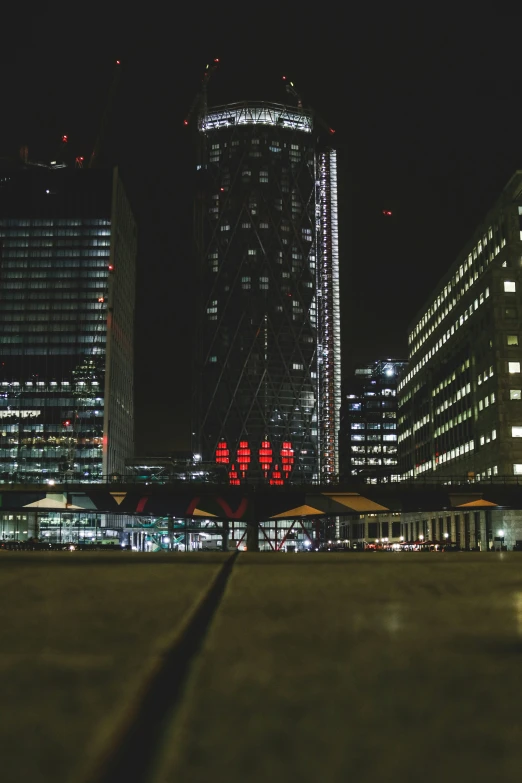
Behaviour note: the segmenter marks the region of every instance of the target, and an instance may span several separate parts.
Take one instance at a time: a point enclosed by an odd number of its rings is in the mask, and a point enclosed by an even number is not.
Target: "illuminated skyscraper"
[[[0,169],[0,473],[3,481],[38,482],[65,477],[76,480],[93,481],[108,473],[124,473],[124,459],[133,453],[133,326],[135,287],[136,224],[116,170],[79,170],[27,164],[21,167]]]
[[[200,152],[196,236],[199,250],[201,307],[198,320],[196,435],[195,448],[206,462],[212,460],[227,465],[232,485],[252,478],[263,479],[275,485],[298,480],[331,480],[338,472],[338,438],[340,399],[340,345],[336,151],[331,148],[331,136],[316,122],[311,112],[283,105],[258,102],[246,102],[203,110],[199,119]]]

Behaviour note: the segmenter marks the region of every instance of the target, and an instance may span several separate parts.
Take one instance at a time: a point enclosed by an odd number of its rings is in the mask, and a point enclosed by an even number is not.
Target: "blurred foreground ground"
[[[121,767],[121,780],[152,783],[224,783],[384,781],[520,781],[522,763],[522,553],[374,554],[241,554],[234,560],[224,591],[206,618],[193,619],[230,555],[222,553],[151,555],[132,553],[5,553],[0,554],[0,760],[3,783],[18,781],[84,783],[118,778],[118,766],[128,755],[124,740],[135,727],[130,748],[141,743],[142,763]],[[177,658],[168,658],[189,632],[201,639],[185,670]],[[145,697],[154,683],[173,705],[156,709]],[[176,696],[172,680],[178,673],[181,685]]]

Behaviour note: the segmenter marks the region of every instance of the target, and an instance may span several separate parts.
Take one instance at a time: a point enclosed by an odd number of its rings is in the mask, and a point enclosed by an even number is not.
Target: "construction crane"
[[[313,114],[316,121],[330,135],[335,134],[335,131],[311,106],[304,106],[302,98],[300,94],[295,87],[294,83],[285,76],[282,76],[283,82],[284,80],[286,92],[293,96],[296,100],[299,109],[305,109]]]
[[[212,62],[206,65],[201,84],[201,88],[196,95],[184,120],[184,125],[188,126],[194,114],[198,117],[206,114],[207,108],[207,86],[209,81],[213,74],[217,70],[219,63],[219,58],[215,58]]]
[[[120,81],[121,67],[121,60],[116,60],[112,81],[108,92],[104,110],[100,124],[98,134],[88,164],[88,168],[92,168],[97,165],[101,147],[106,135],[113,108],[114,101]],[[83,159],[82,164],[83,167]]]

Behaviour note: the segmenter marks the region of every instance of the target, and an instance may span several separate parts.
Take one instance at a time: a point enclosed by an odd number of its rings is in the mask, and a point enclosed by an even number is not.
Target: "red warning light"
[[[382,210],[382,214],[386,216],[392,216],[392,211],[390,210]]]
[[[214,58],[214,62],[217,63],[219,63],[220,59],[219,61],[219,58]]]
[[[62,425],[65,427],[69,427],[71,425],[71,421],[67,419],[62,422]]]
[[[187,119],[184,120],[184,125],[187,126],[188,126],[189,123]]]
[[[285,80],[286,82],[286,76],[282,76],[282,80]]]
[[[61,139],[63,143],[67,143],[68,141],[68,136],[63,134]]]
[[[114,266],[113,264],[109,264],[108,266],[108,270],[112,272],[113,270],[114,272]]]
[[[119,65],[121,64],[121,61],[120,60],[116,60],[116,64]]]
[[[335,129],[331,128],[329,128],[329,133],[332,135],[336,133]]]
[[[104,303],[104,297],[98,297],[98,302],[100,303]]]
[[[220,190],[220,192],[224,192],[224,187],[221,187]]]

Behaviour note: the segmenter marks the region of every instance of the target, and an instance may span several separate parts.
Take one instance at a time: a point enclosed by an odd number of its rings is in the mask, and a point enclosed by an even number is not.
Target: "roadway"
[[[121,779],[133,783],[258,783],[286,781],[341,783],[345,782],[470,780],[476,783],[519,783],[522,758],[520,702],[522,691],[522,553],[368,554],[238,554],[36,553],[0,552],[0,586],[3,594],[0,651],[2,700],[0,744],[3,783],[28,780],[32,783],[106,783]]]

